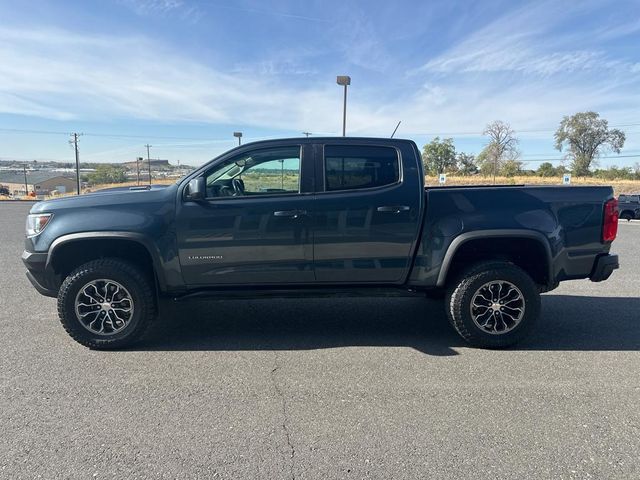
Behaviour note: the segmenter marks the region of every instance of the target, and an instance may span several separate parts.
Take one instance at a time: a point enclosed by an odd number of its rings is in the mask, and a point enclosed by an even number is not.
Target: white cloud
[[[186,3],[182,0],[119,0],[119,3],[125,6],[140,16],[164,16],[173,15],[187,22],[196,23],[202,18],[204,14],[202,10],[196,5]]]
[[[334,83],[334,72],[300,76],[314,82],[306,85],[299,79],[287,82],[287,65],[297,69],[306,66],[293,58],[284,65],[264,65],[257,75],[255,70],[238,68],[230,71],[200,63],[142,36],[86,35],[51,29],[28,30],[0,28],[0,112],[59,119],[74,119],[78,122],[105,119],[143,119],[152,121],[220,123],[289,131],[337,132],[341,124],[341,93]],[[389,135],[399,119],[402,123],[399,134],[430,132],[479,132],[490,120],[501,119],[511,122],[516,130],[546,127],[556,124],[563,115],[586,109],[616,112],[610,123],[618,123],[640,110],[640,100],[636,77],[620,80],[613,70],[603,77],[590,76],[586,82],[577,75],[557,76],[561,65],[573,65],[572,72],[578,72],[591,62],[614,62],[601,55],[585,51],[570,53],[548,53],[529,59],[505,47],[502,64],[523,72],[537,72],[536,78],[525,75],[517,79],[478,76],[483,60],[478,52],[483,50],[474,33],[449,52],[435,60],[443,72],[434,74],[428,69],[400,81],[406,82],[406,92],[397,98],[381,96],[382,88],[353,86],[349,94],[348,129],[351,134]],[[466,53],[469,63],[476,65],[478,72],[449,72],[449,68],[470,46],[478,47]],[[536,34],[544,32],[536,27],[521,34],[532,43]],[[497,35],[498,31],[484,31],[483,36]]]
[[[588,10],[591,2],[579,4],[568,2],[545,1],[526,5],[502,16],[474,32],[440,55],[428,61],[420,70],[428,72],[449,73],[470,73],[513,72],[529,75],[548,76],[558,74],[569,74],[582,71],[600,71],[613,68],[629,71],[629,63],[619,60],[612,60],[597,46],[585,47],[588,37],[585,33],[566,28],[566,22],[580,15],[583,10]]]
[[[184,7],[184,2],[181,0],[120,0],[120,3],[130,8],[140,15],[144,15],[154,13],[164,13]]]
[[[330,76],[325,88],[297,87],[280,83],[277,76],[265,75],[257,78],[255,74],[238,72],[231,74],[189,59],[183,55],[141,37],[89,36],[58,30],[41,30],[33,32],[0,28],[0,112],[41,116],[49,118],[74,118],[80,121],[108,117],[174,121],[225,123],[280,129],[312,129],[316,131],[334,131],[342,99]],[[371,113],[366,107],[362,107],[363,118]]]

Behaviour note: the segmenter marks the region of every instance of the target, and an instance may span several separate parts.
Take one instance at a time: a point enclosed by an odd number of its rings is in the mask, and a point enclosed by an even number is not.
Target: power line
[[[549,157],[555,153],[529,153],[525,155],[528,157]],[[625,154],[628,155],[639,153],[640,153],[640,150],[636,149],[625,149]],[[615,155],[611,155],[608,157],[613,158],[617,158],[617,156]]]
[[[123,134],[107,133],[85,132],[84,136],[105,137],[120,138],[155,139],[178,140],[212,141],[212,138],[198,137],[181,137],[169,136],[147,135],[135,135]],[[58,135],[69,135],[69,132],[44,130],[23,129],[7,128],[0,128],[0,131],[4,132],[15,133],[35,134]],[[226,139],[215,139],[215,141],[222,141]]]
[[[547,158],[545,159],[529,159],[531,160],[523,159],[519,159],[516,161],[525,162],[543,162],[562,161],[571,160],[568,158]],[[603,160],[623,158],[640,158],[640,153],[635,155],[629,155],[607,156],[603,156],[594,158],[594,160]]]
[[[450,136],[479,135],[484,136],[484,133],[476,131],[472,132],[466,131],[468,132],[437,132],[425,133],[419,132],[407,135],[434,136]],[[552,133],[556,132],[556,128],[552,129],[540,129],[522,130],[514,129],[515,134],[526,133]],[[623,124],[607,125],[613,128],[621,127],[640,126],[640,123],[631,123],[627,124]]]
[[[120,138],[145,139],[182,140],[221,142],[229,140],[225,138],[213,139],[209,137],[185,137],[173,136],[151,135],[137,135],[95,132],[84,132],[85,137],[86,136]],[[457,132],[423,132],[407,133],[406,136],[447,136],[484,135],[479,131],[459,131]],[[0,132],[55,135],[69,135],[69,132],[59,131],[28,129],[0,128]],[[515,134],[526,133],[553,133],[557,129],[541,129],[515,130]],[[640,123],[628,123],[626,124],[613,124],[608,126],[613,128],[624,127],[640,126]],[[271,137],[255,137],[258,138],[273,138]],[[304,135],[311,132],[303,132]],[[628,133],[638,133],[636,132],[625,132]]]

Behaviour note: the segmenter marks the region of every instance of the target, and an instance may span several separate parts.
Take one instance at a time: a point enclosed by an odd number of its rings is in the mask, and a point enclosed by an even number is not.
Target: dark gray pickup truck
[[[589,278],[593,281],[605,281],[618,266],[618,257],[608,254],[618,226],[617,202],[610,187],[544,187],[530,186],[438,187],[425,189],[421,158],[416,144],[406,140],[363,138],[303,138],[259,142],[240,146],[216,158],[171,186],[126,189],[42,202],[33,206],[27,221],[26,247],[22,256],[30,281],[41,294],[58,298],[58,312],[64,328],[80,344],[99,349],[123,347],[140,338],[166,299],[188,299],[194,297],[385,295],[445,296],[445,310],[452,325],[467,342],[480,347],[505,347],[520,340],[532,329],[540,310],[540,293],[553,289],[563,280]]]

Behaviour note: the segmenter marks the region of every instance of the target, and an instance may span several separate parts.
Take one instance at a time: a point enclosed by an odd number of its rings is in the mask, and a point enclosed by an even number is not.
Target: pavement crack
[[[282,422],[281,426],[284,433],[289,450],[289,466],[291,479],[295,480],[295,448],[291,441],[291,437],[288,425],[289,422],[286,397],[277,380],[277,373],[280,368],[278,353],[276,350],[274,361],[274,366],[271,372],[271,378],[275,392],[280,397],[281,401]]]

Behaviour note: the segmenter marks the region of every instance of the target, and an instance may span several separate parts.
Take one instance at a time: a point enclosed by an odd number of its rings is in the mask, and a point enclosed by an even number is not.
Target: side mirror
[[[205,177],[197,177],[197,178],[190,180],[185,190],[185,200],[194,201],[200,201],[205,199],[206,195]]]

